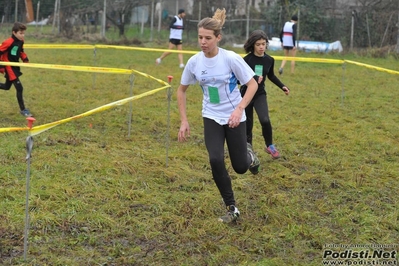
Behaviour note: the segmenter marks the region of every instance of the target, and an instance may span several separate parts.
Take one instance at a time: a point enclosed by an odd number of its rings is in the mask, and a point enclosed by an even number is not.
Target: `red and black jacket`
[[[27,55],[24,51],[23,47],[24,41],[19,40],[13,35],[7,39],[1,44],[0,49],[0,61],[11,62],[19,62],[20,57],[24,63],[28,63],[29,61]],[[4,66],[7,80],[13,81],[23,74],[20,70],[20,67],[16,66]]]

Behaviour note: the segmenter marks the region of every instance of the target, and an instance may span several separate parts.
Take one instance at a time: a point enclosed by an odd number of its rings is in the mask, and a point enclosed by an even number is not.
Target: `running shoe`
[[[273,144],[271,145],[270,145],[267,147],[265,147],[265,151],[271,155],[273,159],[277,159],[280,158],[280,155],[278,151]]]
[[[28,109],[23,109],[25,110],[20,111],[21,115],[25,116],[26,117],[31,117],[32,115]]]
[[[157,58],[155,62],[156,62],[156,63],[158,66],[161,62],[161,58]]]
[[[247,150],[251,157],[251,163],[249,167],[250,172],[255,175],[259,173],[260,162],[253,150],[252,147],[253,146],[249,143],[247,143]]]
[[[225,223],[230,223],[237,220],[239,218],[240,214],[239,210],[233,205],[229,205],[231,206],[227,206],[227,208],[228,212],[223,216],[219,218],[219,221]]]

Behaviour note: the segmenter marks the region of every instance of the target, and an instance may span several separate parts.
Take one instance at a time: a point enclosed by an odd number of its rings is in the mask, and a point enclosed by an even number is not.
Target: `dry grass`
[[[53,128],[35,137],[31,170],[29,261],[23,262],[23,239],[26,165],[25,160],[25,133],[3,133],[0,137],[0,261],[2,265],[321,265],[323,245],[334,243],[368,244],[373,243],[394,244],[399,238],[397,202],[399,144],[397,76],[349,65],[343,70],[340,65],[305,63],[298,62],[295,75],[286,74],[280,79],[292,89],[289,98],[268,82],[268,99],[276,144],[282,155],[281,159],[273,160],[263,150],[259,125],[255,124],[254,145],[262,164],[261,174],[236,175],[227,161],[242,218],[234,225],[219,224],[216,218],[224,212],[219,194],[212,180],[202,134],[200,87],[192,86],[188,93],[188,112],[192,130],[190,141],[182,145],[176,141],[179,119],[174,92],[172,99],[169,157],[166,165],[167,121],[167,100],[166,91],[132,102],[132,135],[128,137],[128,118],[130,104]],[[22,77],[27,105],[35,115],[38,125],[75,115],[130,95],[129,76],[123,75],[83,73],[26,68]],[[171,55],[158,67],[153,63],[158,54],[149,52],[131,52],[105,49],[97,51],[96,65],[106,67],[133,68],[166,81],[166,75],[173,75],[172,89],[176,89],[181,75],[175,55]],[[32,62],[77,65],[93,65],[92,51],[63,50],[33,50],[26,50]],[[1,92],[1,106],[0,127],[25,126],[25,119],[19,115],[14,92]],[[160,87],[157,83],[135,75],[134,95]],[[394,59],[350,58],[359,61],[398,70]]]

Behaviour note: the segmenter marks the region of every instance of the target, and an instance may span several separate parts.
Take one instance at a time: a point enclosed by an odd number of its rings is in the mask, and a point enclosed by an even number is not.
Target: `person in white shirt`
[[[182,50],[182,34],[184,29],[183,20],[186,14],[184,9],[179,9],[178,14],[177,16],[174,16],[170,24],[169,46],[168,47],[169,51],[175,47],[178,49],[176,50]],[[170,54],[172,53],[170,52],[164,52],[160,57],[156,59],[156,64],[160,64],[163,59]],[[179,52],[178,56],[179,62],[179,66],[180,68],[184,68],[183,58],[183,54]]]
[[[202,111],[205,145],[207,149],[213,178],[227,208],[227,214],[221,217],[220,221],[228,223],[237,220],[240,214],[237,208],[230,177],[226,168],[224,154],[224,145],[227,144],[230,160],[235,173],[243,174],[249,169],[252,174],[258,174],[260,163],[250,144],[246,142],[246,120],[245,109],[252,99],[259,86],[253,77],[255,73],[245,62],[241,56],[232,51],[219,48],[218,44],[222,37],[221,32],[226,17],[225,10],[217,9],[212,18],[204,18],[198,24],[198,41],[202,51],[196,54],[189,59],[183,71],[180,84],[177,90],[177,98],[181,121],[178,137],[178,141],[184,142],[190,134],[190,128],[186,112],[186,91],[189,86],[198,82],[203,92]],[[247,85],[247,93],[242,97],[236,82]]]
[[[298,18],[296,15],[292,15],[291,21],[287,21],[284,25],[281,31],[280,36],[281,45],[284,51],[284,54],[287,58],[287,56],[294,57],[296,56],[296,34]],[[283,59],[281,65],[279,69],[279,74],[281,75],[283,74],[283,70],[287,60]],[[295,60],[291,60],[291,71],[292,75],[294,73],[295,65]]]

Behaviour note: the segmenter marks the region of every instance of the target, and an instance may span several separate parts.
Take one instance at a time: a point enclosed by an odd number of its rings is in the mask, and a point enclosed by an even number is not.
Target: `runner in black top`
[[[23,47],[24,43],[24,38],[26,29],[25,25],[19,22],[15,22],[12,29],[12,36],[4,41],[2,43],[0,47],[0,61],[11,62],[19,62],[19,58],[25,63],[30,62],[25,52]],[[18,77],[22,75],[22,73],[19,66],[11,66],[8,65],[0,67],[0,73],[4,74],[6,79],[5,83],[0,83],[0,89],[5,90],[9,90],[13,84],[16,89],[17,93],[16,94],[21,114],[26,117],[32,116],[29,110],[25,108],[23,97],[23,87],[21,82]]]
[[[255,72],[255,79],[258,83],[258,90],[250,103],[246,108],[247,122],[247,142],[252,145],[253,113],[254,108],[256,110],[262,129],[262,133],[265,143],[265,151],[270,154],[275,159],[279,158],[280,154],[273,144],[272,132],[272,128],[268,112],[267,96],[266,94],[265,83],[266,77],[282,90],[287,95],[290,93],[289,88],[282,83],[274,74],[274,58],[265,53],[268,45],[268,39],[266,34],[260,30],[254,30],[244,45],[244,48],[247,54],[244,59],[247,63]],[[241,88],[241,94],[244,95],[246,91],[246,87],[244,84]]]

